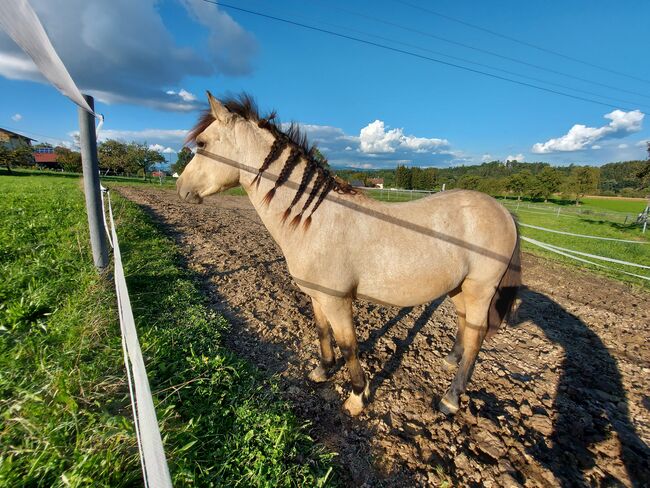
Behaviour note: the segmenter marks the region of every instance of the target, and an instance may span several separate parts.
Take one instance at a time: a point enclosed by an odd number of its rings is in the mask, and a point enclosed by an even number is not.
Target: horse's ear
[[[215,119],[222,121],[225,121],[229,113],[229,111],[225,108],[221,102],[214,97],[208,90],[207,94],[211,112]]]

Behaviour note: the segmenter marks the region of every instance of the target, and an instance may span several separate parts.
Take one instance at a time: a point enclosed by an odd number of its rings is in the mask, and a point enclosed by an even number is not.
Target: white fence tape
[[[531,228],[547,232],[577,237],[593,239],[611,241],[627,243],[642,244],[650,244],[650,241],[646,241],[628,240],[623,239],[611,238],[599,236],[587,235],[574,233],[556,230],[523,223],[520,222],[518,226]]]
[[[93,115],[97,116],[85,100],[51,43],[38,17],[27,0],[0,0],[0,26],[16,43],[26,53],[31,57],[40,71],[58,90],[75,103]]]
[[[122,333],[125,362],[132,403],[136,433],[142,464],[145,486],[153,488],[167,488],[172,487],[171,479],[167,462],[165,455],[145,366],[137,334],[123,268],[119,243],[114,221],[110,195],[108,191],[108,208],[114,254],[114,276],[118,303],[119,319]]]
[[[557,247],[525,236],[520,236],[521,240],[525,241],[542,248],[575,260],[586,263],[605,269],[621,273],[650,281],[650,277],[629,272],[608,266],[592,261],[579,257],[571,253],[583,255],[587,253],[579,253],[579,252]],[[629,265],[634,263],[628,263],[621,261],[617,261]],[[591,257],[596,255],[587,255]],[[609,260],[609,257],[604,259]],[[641,264],[636,266],[642,266]]]

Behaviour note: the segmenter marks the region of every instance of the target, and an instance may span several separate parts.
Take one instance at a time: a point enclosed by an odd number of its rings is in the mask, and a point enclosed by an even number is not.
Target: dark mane
[[[219,100],[230,112],[255,123],[261,128],[266,129],[274,136],[275,140],[268,155],[262,163],[257,175],[254,180],[258,185],[263,174],[274,161],[279,157],[286,147],[290,147],[291,151],[280,172],[274,186],[264,197],[264,201],[268,204],[272,200],[277,188],[283,185],[289,178],[293,170],[303,159],[306,163],[305,171],[295,197],[283,216],[283,223],[289,216],[294,206],[305,192],[311,180],[315,175],[315,182],[307,199],[302,209],[291,222],[291,226],[297,226],[315,199],[315,204],[311,209],[304,223],[306,229],[310,224],[312,215],[331,190],[341,194],[354,194],[358,192],[346,182],[334,175],[326,165],[327,161],[316,157],[317,152],[315,144],[310,145],[307,137],[298,124],[292,122],[288,127],[283,129],[274,110],[262,118],[255,100],[249,94],[243,93],[238,96],[226,98]],[[190,131],[186,139],[186,143],[194,143],[196,139],[215,119],[209,109],[203,112],[198,122]]]

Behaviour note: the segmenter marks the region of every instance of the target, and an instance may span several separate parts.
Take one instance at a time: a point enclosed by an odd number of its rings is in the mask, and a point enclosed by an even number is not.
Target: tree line
[[[165,157],[160,153],[150,148],[146,143],[126,142],[115,140],[106,140],[98,144],[98,155],[100,171],[105,174],[137,176],[145,177],[158,166],[166,162]],[[56,162],[59,168],[68,172],[82,172],[81,153],[76,150],[61,146],[52,146],[48,144],[38,144],[34,146],[23,144],[12,149],[0,143],[0,165],[5,166],[10,172],[12,167],[32,168],[37,165],[33,155],[35,151],[42,148],[51,149],[56,155]],[[172,171],[181,172],[191,159],[194,154],[188,148],[184,148],[177,154],[177,160],[172,166]]]
[[[556,166],[541,162],[529,163],[513,161],[493,161],[477,165],[446,168],[423,168],[400,165],[393,169],[363,171],[353,170],[338,170],[337,174],[347,181],[360,180],[367,186],[372,186],[372,180],[383,178],[385,188],[393,188],[437,191],[444,185],[446,189],[460,188],[476,190],[493,195],[509,194],[520,199],[524,197],[547,200],[550,196],[560,193],[564,198],[578,200],[588,194],[632,196],[644,197],[650,194],[650,144],[648,150],[649,159],[645,161],[632,161],[609,163],[599,167],[574,165]]]

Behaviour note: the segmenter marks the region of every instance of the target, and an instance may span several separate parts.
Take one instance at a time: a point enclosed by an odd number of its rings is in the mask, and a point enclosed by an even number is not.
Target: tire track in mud
[[[525,285],[517,320],[484,345],[459,413],[449,420],[434,408],[454,375],[440,367],[440,360],[452,346],[455,330],[455,310],[449,300],[439,300],[426,306],[402,309],[379,306],[360,301],[354,307],[362,361],[371,378],[372,400],[365,413],[353,420],[344,415],[340,408],[350,389],[341,358],[330,382],[314,386],[305,376],[317,363],[317,337],[309,301],[292,282],[281,253],[245,197],[217,196],[198,206],[180,202],[173,191],[122,186],[119,191],[148,211],[179,244],[190,266],[210,296],[212,306],[230,319],[233,333],[226,339],[230,348],[270,375],[280,375],[283,392],[298,416],[311,421],[313,437],[337,453],[343,477],[350,486],[435,486],[445,479],[458,486],[648,486],[650,482],[649,452],[650,432],[650,293],[595,275],[526,254],[523,260]]]

